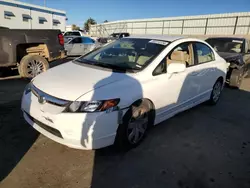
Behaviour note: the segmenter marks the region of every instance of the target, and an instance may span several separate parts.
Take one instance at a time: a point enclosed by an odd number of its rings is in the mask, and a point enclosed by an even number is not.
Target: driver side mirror
[[[184,62],[176,61],[172,61],[169,65],[168,63],[167,69],[167,73],[171,74],[176,73],[184,72],[186,68],[186,64]]]

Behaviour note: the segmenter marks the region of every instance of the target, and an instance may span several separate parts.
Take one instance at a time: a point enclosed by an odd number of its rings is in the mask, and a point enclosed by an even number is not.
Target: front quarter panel
[[[125,108],[129,106],[135,101],[139,99],[143,98],[143,94],[142,87],[140,81],[133,77],[128,75],[125,76],[127,77],[123,79],[123,80],[112,83],[99,88],[94,89],[94,90],[89,92],[77,99],[77,101],[90,101],[101,100],[114,99],[119,98],[120,100],[119,104],[119,108]],[[101,82],[103,81],[98,81]]]

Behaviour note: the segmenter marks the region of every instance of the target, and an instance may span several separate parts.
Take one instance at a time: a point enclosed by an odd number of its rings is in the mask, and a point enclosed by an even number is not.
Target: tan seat
[[[173,51],[171,54],[170,58],[167,58],[167,65],[168,65],[174,61],[183,62],[184,64],[188,63],[190,58],[189,57],[189,56],[186,51]]]

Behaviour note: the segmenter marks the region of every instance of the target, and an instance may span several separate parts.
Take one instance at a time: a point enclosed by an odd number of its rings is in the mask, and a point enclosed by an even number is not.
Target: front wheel
[[[145,136],[148,129],[152,121],[151,120],[152,117],[150,104],[145,103],[141,102],[141,104],[137,105],[132,105],[130,109],[128,110],[123,119],[123,124],[119,125],[117,132],[115,143],[115,145],[118,149],[123,150],[129,149],[135,147],[142,141]]]
[[[241,85],[243,78],[243,71],[242,69],[238,70],[239,69],[233,69],[230,76],[229,81],[229,86],[234,88],[239,89]]]

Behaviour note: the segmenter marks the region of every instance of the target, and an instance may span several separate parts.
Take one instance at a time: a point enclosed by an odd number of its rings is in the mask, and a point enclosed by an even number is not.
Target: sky
[[[75,24],[81,27],[85,21],[90,17],[91,17],[97,21],[97,23],[101,23],[105,20],[111,21],[131,19],[150,18],[169,17],[182,16],[197,15],[208,14],[221,13],[244,12],[250,12],[250,0],[45,0],[47,7],[66,11],[67,16],[68,20],[67,24]],[[24,2],[44,6],[44,0],[18,0]]]

